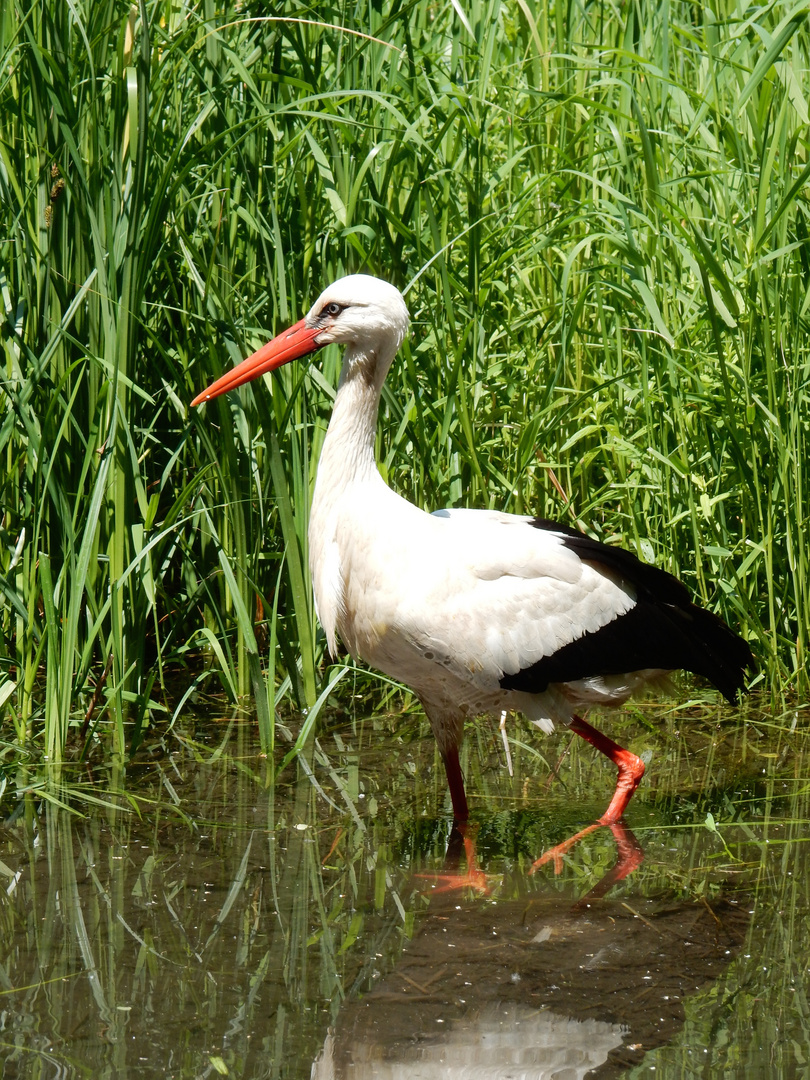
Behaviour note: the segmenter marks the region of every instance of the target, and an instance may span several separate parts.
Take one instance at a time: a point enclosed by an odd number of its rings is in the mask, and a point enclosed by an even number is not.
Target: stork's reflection
[[[362,998],[344,1004],[312,1070],[313,1080],[348,1078],[356,1080],[439,1080],[546,1080],[614,1077],[641,1060],[647,1051],[670,1040],[684,1023],[684,998],[723,973],[741,943],[748,914],[729,900],[691,902],[667,897],[610,899],[610,890],[639,867],[644,857],[640,843],[626,824],[607,825],[616,847],[615,864],[581,896],[538,885],[538,874],[532,878],[535,893],[505,900],[478,865],[473,830],[452,830],[442,873],[430,883],[431,904],[418,932],[406,943],[396,968]]]

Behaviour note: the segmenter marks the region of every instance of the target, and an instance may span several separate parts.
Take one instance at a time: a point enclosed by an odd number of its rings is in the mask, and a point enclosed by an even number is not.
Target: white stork
[[[718,617],[692,603],[684,586],[664,571],[638,561],[632,554],[550,521],[485,510],[441,510],[431,514],[409,503],[389,488],[378,471],[374,453],[375,431],[382,385],[409,325],[408,310],[397,288],[372,276],[356,275],[341,278],[323,292],[304,319],[269,342],[195,398],[195,406],[333,342],[346,346],[340,382],[317,473],[309,529],[310,564],[317,611],[333,656],[339,635],[350,653],[413,689],[423,704],[445,764],[455,822],[465,823],[469,812],[459,758],[465,716],[520,711],[547,733],[558,723],[585,738],[618,767],[614,797],[597,824],[613,824],[620,819],[645,770],[642,760],[601,734],[576,713],[592,704],[617,705],[650,680],[676,668],[707,677],[733,704],[743,686],[751,655],[748,645]]]

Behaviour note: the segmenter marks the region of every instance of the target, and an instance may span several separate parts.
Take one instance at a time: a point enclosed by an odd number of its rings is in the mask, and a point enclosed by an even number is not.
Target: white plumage
[[[195,405],[334,341],[346,347],[341,378],[317,474],[309,528],[310,565],[318,614],[333,655],[340,637],[351,654],[412,687],[424,705],[445,761],[456,820],[466,820],[467,804],[457,757],[465,716],[521,710],[547,732],[557,723],[568,724],[619,766],[617,793],[601,822],[616,821],[644,772],[640,760],[609,741],[575,714],[592,703],[620,703],[649,678],[680,666],[707,676],[731,699],[741,687],[751,652],[718,618],[691,604],[681,583],[619,549],[606,547],[564,526],[492,511],[444,510],[429,514],[404,500],[382,481],[374,456],[375,429],[382,384],[408,328],[408,313],[400,293],[388,283],[362,274],[341,279],[323,292],[304,319],[220,379],[195,399]]]

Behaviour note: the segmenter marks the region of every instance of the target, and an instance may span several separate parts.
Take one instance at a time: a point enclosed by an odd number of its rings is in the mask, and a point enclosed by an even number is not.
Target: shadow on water
[[[587,836],[554,868],[529,873],[537,856],[597,816],[613,785],[594,754],[562,737],[535,742],[515,731],[515,778],[503,768],[498,734],[484,723],[472,727],[465,761],[473,802],[479,889],[447,889],[447,875],[468,873],[461,837],[448,839],[443,776],[432,741],[415,719],[372,718],[326,732],[298,772],[274,787],[248,724],[200,727],[152,748],[125,774],[87,772],[59,783],[20,774],[6,785],[0,856],[0,1056],[2,1077],[335,1077],[428,1077],[796,1076],[810,1054],[810,1011],[804,987],[810,943],[807,740],[791,717],[747,723],[697,704],[677,725],[648,709],[610,727],[653,763],[627,815],[633,831],[600,829]],[[640,865],[623,879],[612,871],[630,844],[644,850]],[[539,755],[561,755],[554,780]]]

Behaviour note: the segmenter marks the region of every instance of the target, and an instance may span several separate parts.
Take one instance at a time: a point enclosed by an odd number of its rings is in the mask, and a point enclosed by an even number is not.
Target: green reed
[[[3,351],[0,696],[14,743],[40,738],[51,760],[62,757],[70,733],[127,753],[188,694],[221,684],[232,697],[257,696],[262,744],[269,750],[279,700],[311,708],[328,684],[306,567],[307,505],[340,365],[336,352],[193,412],[187,402],[211,379],[306,310],[323,285],[345,272],[371,271],[407,288],[414,328],[385,390],[378,447],[382,471],[395,488],[429,508],[466,503],[568,518],[681,574],[697,595],[750,636],[773,695],[805,694],[808,611],[807,497],[808,109],[803,88],[809,41],[805,10],[778,3],[757,11],[721,0],[710,10],[683,3],[544,7],[473,1],[462,20],[451,5],[319,6],[316,22],[293,5],[246,11],[241,4],[87,1],[60,6],[20,0],[0,12],[0,286]]]

